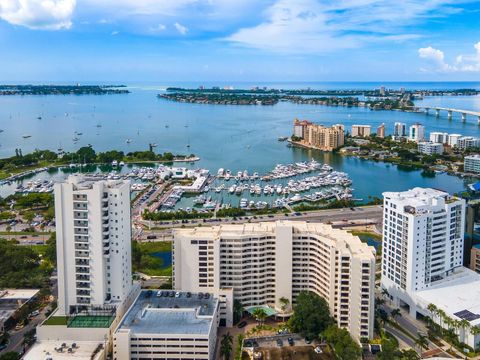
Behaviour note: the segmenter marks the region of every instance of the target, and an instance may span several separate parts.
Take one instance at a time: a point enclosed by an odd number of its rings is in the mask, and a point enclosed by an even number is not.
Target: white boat
[[[133,141],[131,139],[127,139],[126,142],[128,144],[129,144]]]
[[[229,191],[229,193],[233,194],[235,191],[235,186],[231,186],[228,191]]]
[[[125,162],[124,161],[120,161],[119,165],[122,166],[126,165],[125,164]]]
[[[22,136],[24,139],[29,138],[32,136],[28,134],[26,134]]]
[[[217,176],[221,177],[222,176],[223,176],[225,171],[224,170],[223,168],[219,168],[217,172]]]
[[[115,167],[118,166],[118,161],[117,160],[113,160],[111,165]]]

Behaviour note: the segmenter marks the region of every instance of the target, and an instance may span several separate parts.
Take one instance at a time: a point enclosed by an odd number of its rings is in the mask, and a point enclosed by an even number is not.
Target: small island
[[[9,95],[100,95],[123,94],[127,94],[131,92],[125,88],[125,85],[80,85],[75,85],[0,85],[0,95],[6,96]]]

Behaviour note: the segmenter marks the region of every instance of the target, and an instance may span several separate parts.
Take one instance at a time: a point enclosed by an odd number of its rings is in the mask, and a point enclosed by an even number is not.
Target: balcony
[[[102,220],[107,220],[109,219],[109,215],[108,211],[104,211],[102,214]]]
[[[88,281],[90,280],[90,276],[88,275],[76,275],[76,280],[79,281]]]
[[[79,274],[89,274],[90,272],[89,273],[89,268],[87,267],[77,267],[76,269],[76,273]]]
[[[77,282],[76,286],[78,290],[79,289],[89,289],[90,287],[90,283],[88,282]]]
[[[86,297],[90,297],[90,291],[86,290],[77,290],[76,295],[79,296]]]
[[[76,259],[75,262],[76,265],[79,266],[89,266],[89,261],[85,259]]]
[[[104,211],[108,211],[108,201],[103,201],[102,204],[102,210]]]
[[[75,254],[75,258],[83,258],[88,259],[89,257],[89,252],[87,251],[76,251]]]
[[[103,256],[105,257],[109,257],[110,253],[110,252],[109,248],[108,250],[104,250],[103,252]]]

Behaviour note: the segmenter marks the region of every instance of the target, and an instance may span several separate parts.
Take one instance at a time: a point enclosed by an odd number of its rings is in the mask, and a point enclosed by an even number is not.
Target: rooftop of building
[[[455,269],[454,273],[446,278],[437,282],[429,288],[415,293],[417,299],[425,308],[431,303],[435,304],[438,308],[443,310],[449,316],[455,319],[460,320],[464,318],[470,321],[471,325],[480,325],[480,274],[477,273],[467,268],[462,267]]]
[[[175,296],[168,296],[174,291],[168,290],[142,290],[122,320],[116,331],[124,329],[129,329],[135,333],[142,334],[191,334],[208,335],[213,321],[213,317],[218,306],[218,299],[210,295],[206,299],[203,292],[200,299],[200,293],[175,292]]]
[[[60,341],[37,341],[28,352],[24,355],[23,359],[28,360],[42,360],[46,359],[59,360],[84,360],[99,359],[102,351],[95,353],[103,344],[98,342],[75,342],[75,348],[72,347],[73,342],[67,342],[59,340]],[[67,346],[62,347],[63,343]],[[71,352],[68,351],[70,347]]]
[[[1,323],[7,320],[20,308],[27,302],[31,299],[36,296],[39,291],[38,289],[5,289],[0,291],[0,323]]]
[[[478,159],[480,158],[480,154],[474,154],[466,156],[465,155],[464,159]]]
[[[83,174],[72,174],[66,179],[65,183],[71,184],[78,190],[85,190],[92,189],[93,185],[97,183],[103,182],[107,187],[112,188],[118,188],[125,185],[126,183],[130,183],[130,181],[121,179],[117,180],[108,180],[100,179],[96,177],[90,176]]]
[[[339,229],[335,229],[330,225],[322,223],[312,223],[304,221],[298,221],[280,220],[279,221],[235,224],[225,224],[208,227],[201,227],[178,229],[174,229],[174,236],[179,236],[187,238],[208,239],[233,238],[237,237],[258,236],[264,234],[275,235],[277,227],[281,226],[290,227],[294,233],[305,233],[314,234],[328,240],[333,244],[343,241],[350,252],[355,255],[370,259],[374,257],[374,248],[361,241],[359,238],[344,230]]]
[[[399,192],[384,192],[383,194],[384,198],[403,202],[407,205],[414,207],[419,206],[430,205],[432,199],[442,198],[446,201],[453,200],[457,200],[457,198],[452,196],[446,192],[437,189],[429,188],[424,188],[416,187],[407,191]]]

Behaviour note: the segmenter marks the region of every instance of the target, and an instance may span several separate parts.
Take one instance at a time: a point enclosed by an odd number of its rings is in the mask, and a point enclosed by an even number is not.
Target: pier
[[[467,119],[467,115],[472,116],[477,118],[477,122],[479,126],[480,124],[480,113],[479,111],[475,111],[459,109],[439,107],[420,106],[416,106],[412,108],[415,109],[419,110],[423,109],[426,114],[428,115],[430,111],[431,110],[435,111],[435,115],[437,118],[440,117],[440,112],[443,111],[447,112],[448,118],[450,121],[453,117],[453,113],[457,113],[461,114],[461,120],[465,123]]]

